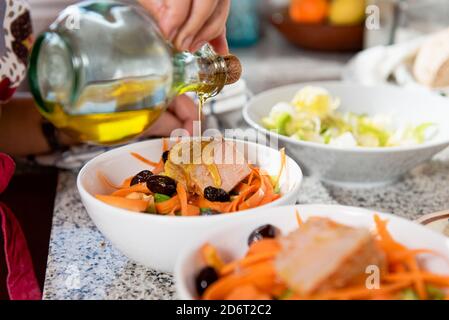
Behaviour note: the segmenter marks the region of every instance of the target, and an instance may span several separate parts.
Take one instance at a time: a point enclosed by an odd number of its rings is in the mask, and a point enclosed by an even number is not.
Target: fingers
[[[222,32],[218,37],[210,41],[210,43],[216,52],[220,55],[225,55],[229,54],[229,49],[227,40],[226,35],[226,29],[222,31]]]
[[[191,47],[196,36],[209,19],[215,13],[215,9],[222,0],[193,0],[189,17],[180,30],[174,41],[175,47],[181,50],[189,50]],[[210,39],[205,39],[206,41]]]
[[[189,97],[185,95],[177,96],[171,105],[170,105],[169,109],[183,122],[192,122],[198,120],[198,109],[195,103]]]
[[[168,110],[162,114],[160,118],[149,128],[145,134],[147,136],[164,136],[162,137],[170,136],[173,130],[181,128],[187,130],[190,135],[193,133],[194,123],[198,118],[198,111],[194,102],[187,95],[182,95],[175,98],[168,108]]]
[[[191,12],[192,0],[139,0],[143,7],[147,9],[155,18],[163,34],[169,41],[173,41],[181,28],[185,23]]]
[[[182,122],[171,113],[169,112],[164,112],[158,120],[145,132],[145,136],[154,136],[165,137],[170,136],[171,132],[176,129],[180,128],[183,126]]]
[[[197,51],[206,42],[216,39],[224,34],[225,27],[229,12],[230,6],[230,0],[221,0],[217,5],[213,14],[212,14],[196,36],[190,48],[192,52],[193,51]],[[223,47],[223,43],[220,43],[220,46]],[[226,38],[222,37],[224,38],[220,38],[220,41]],[[227,48],[227,42],[226,45]]]
[[[207,42],[211,42],[219,54],[227,54],[228,49],[224,31],[227,17],[228,17],[231,0],[138,0],[141,4],[156,20],[165,38],[172,42],[177,49],[183,51],[185,50],[196,51],[200,48]]]

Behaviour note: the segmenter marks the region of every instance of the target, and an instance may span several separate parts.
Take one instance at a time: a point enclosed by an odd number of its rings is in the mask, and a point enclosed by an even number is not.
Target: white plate
[[[108,194],[113,191],[104,186],[99,179],[97,173],[102,172],[115,184],[120,184],[126,178],[134,175],[141,171],[150,168],[131,156],[130,152],[136,152],[154,161],[159,161],[162,150],[162,139],[156,139],[132,144],[109,151],[91,160],[83,167],[78,176],[77,185],[83,203],[92,220],[102,233],[124,254],[130,258],[146,266],[165,271],[173,271],[175,262],[183,246],[187,245],[199,238],[207,231],[216,226],[234,222],[239,223],[240,219],[263,212],[269,207],[294,204],[297,199],[300,185],[302,181],[302,173],[300,168],[292,159],[288,158],[286,167],[280,180],[281,198],[264,206],[231,214],[226,214],[204,217],[187,217],[167,216],[138,213],[110,206],[96,199],[94,194]],[[248,158],[274,176],[278,172],[281,163],[279,151],[268,147],[248,142],[236,141],[237,147],[244,146]]]
[[[299,206],[288,206],[280,208],[273,208],[257,215],[248,216],[245,221],[232,227],[224,226],[216,229],[201,237],[196,243],[185,250],[181,255],[176,265],[175,272],[175,278],[177,291],[179,299],[196,299],[195,277],[204,265],[199,253],[201,246],[206,243],[210,243],[217,248],[227,261],[242,257],[247,252],[247,238],[255,228],[268,223],[280,228],[284,235],[298,227],[295,212],[296,207],[300,213],[301,217],[305,220],[312,216],[327,217],[346,225],[360,227],[374,228],[373,215],[377,214],[389,220],[388,228],[395,239],[410,248],[424,248],[436,251],[449,258],[449,239],[418,224],[390,214],[380,213],[369,210],[351,207],[324,205],[301,205]],[[426,256],[424,262],[427,269],[436,273],[449,274],[449,268],[446,261],[437,257]]]

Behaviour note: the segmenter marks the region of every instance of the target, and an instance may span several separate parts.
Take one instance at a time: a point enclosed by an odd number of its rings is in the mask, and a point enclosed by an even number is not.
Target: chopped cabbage
[[[324,88],[308,86],[298,92],[290,103],[282,102],[275,105],[268,116],[262,119],[262,124],[268,129],[295,139],[320,143],[341,147],[387,147],[420,144],[433,138],[439,129],[432,123],[424,123],[417,126],[406,125],[395,129],[391,128],[389,118],[383,115],[370,116],[366,115],[358,115],[350,112],[342,113],[336,111],[340,105],[340,99],[332,97]]]

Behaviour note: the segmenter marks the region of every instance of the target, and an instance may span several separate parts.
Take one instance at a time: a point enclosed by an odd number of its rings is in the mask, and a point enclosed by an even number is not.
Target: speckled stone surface
[[[54,216],[44,294],[45,299],[176,299],[173,279],[170,274],[160,273],[132,262],[115,249],[101,234],[93,224],[82,205],[75,184],[76,174],[64,171],[60,176]],[[299,203],[341,204],[370,208],[403,216],[412,219],[426,213],[447,209],[449,204],[449,150],[446,150],[429,163],[416,168],[396,184],[376,189],[349,190],[324,185],[315,178],[305,178],[299,197]]]

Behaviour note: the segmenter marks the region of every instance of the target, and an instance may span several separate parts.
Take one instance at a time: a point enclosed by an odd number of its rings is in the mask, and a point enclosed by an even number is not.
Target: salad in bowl
[[[203,237],[202,241],[185,251],[178,262],[175,273],[179,297],[183,299],[226,300],[438,300],[449,299],[449,243],[446,238],[409,221],[390,215],[357,208],[319,205],[284,207],[256,217],[235,229],[231,240],[228,229],[222,228]]]
[[[266,129],[271,130],[294,139],[331,145],[338,147],[389,147],[421,144],[432,139],[436,135],[438,128],[434,123],[428,122],[421,123],[417,125],[405,124],[395,127],[392,121],[392,117],[385,114],[377,114],[372,116],[365,114],[359,114],[352,112],[339,112],[341,101],[339,97],[334,97],[324,88],[316,86],[306,86],[298,91],[290,102],[280,102],[274,105],[268,116],[263,118],[262,122]]]
[[[386,85],[367,86],[355,83],[336,81],[326,82],[299,83],[268,90],[253,97],[245,107],[243,113],[244,118],[249,125],[272,139],[277,139],[302,166],[307,174],[312,175],[327,183],[345,187],[356,188],[376,187],[395,182],[412,169],[430,159],[449,145],[449,100],[428,91],[411,88],[402,88]]]
[[[149,140],[123,146],[104,153],[89,161],[81,170],[78,176],[77,185],[81,199],[89,215],[96,226],[115,247],[131,259],[151,268],[166,271],[173,271],[174,265],[183,247],[193,242],[210,229],[219,225],[238,224],[250,216],[259,214],[269,207],[296,203],[302,179],[302,172],[297,163],[277,149],[246,141],[231,139],[219,139],[196,144],[187,138],[183,139],[172,138]],[[229,158],[220,156],[222,150]],[[187,157],[185,162],[182,157],[178,158],[179,154]],[[201,154],[201,163],[197,157]]]
[[[160,215],[199,216],[236,212],[255,208],[278,200],[281,196],[279,183],[286,163],[286,157],[284,149],[280,150],[279,155],[281,165],[276,175],[271,176],[263,169],[250,163],[238,149],[235,142],[218,139],[187,140],[176,142],[170,146],[168,140],[164,140],[161,156],[159,162],[154,162],[133,151],[130,155],[150,167],[137,173],[133,176],[126,178],[118,187],[108,181],[107,177],[100,172],[101,177],[105,184],[116,190],[109,194],[97,194],[96,198],[110,205],[133,211]]]

